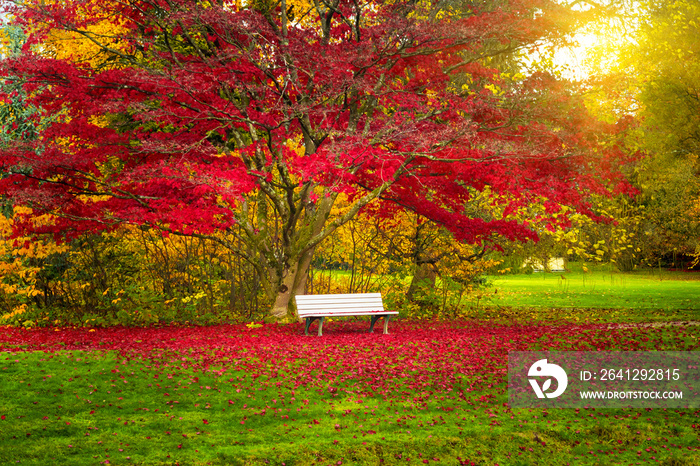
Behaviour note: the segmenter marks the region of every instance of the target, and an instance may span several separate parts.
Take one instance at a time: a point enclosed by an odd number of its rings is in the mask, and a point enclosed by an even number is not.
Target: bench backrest
[[[381,293],[360,293],[358,294],[339,294],[317,295],[299,295],[295,297],[296,301],[298,317],[303,318],[309,316],[332,316],[355,315],[388,314],[399,314],[395,311],[384,311]]]

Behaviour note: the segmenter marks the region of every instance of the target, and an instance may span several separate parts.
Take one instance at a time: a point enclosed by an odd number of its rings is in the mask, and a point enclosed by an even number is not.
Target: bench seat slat
[[[319,302],[382,302],[382,299],[379,297],[358,297],[360,298],[349,299],[351,298],[340,299],[336,299],[338,300],[328,298],[299,300],[300,302],[309,303],[309,304]]]
[[[306,304],[302,305],[298,304],[297,307],[302,307],[305,309],[313,310],[316,309],[358,309],[383,309],[382,304],[372,303],[361,304],[347,303],[333,303],[325,304],[323,303],[319,304],[315,303],[313,304]]]
[[[341,310],[325,309],[322,309],[311,312],[299,312],[299,317],[310,316],[333,315],[360,315],[383,314],[389,314],[389,312],[382,310]]]
[[[390,311],[380,310],[382,311],[366,312],[358,312],[326,311],[322,311],[310,313],[299,313],[299,317],[310,317],[333,316],[343,316],[366,315],[395,315],[400,314],[396,311]]]
[[[345,304],[337,305],[333,305],[323,304],[325,305],[302,306],[298,304],[297,308],[306,312],[313,312],[319,310],[333,309],[344,310],[382,310],[385,308],[381,305],[360,305],[362,306]]]
[[[381,293],[357,293],[353,294],[330,294],[308,295],[297,295],[295,299],[308,300],[331,299],[335,300],[350,299],[358,299],[372,297],[376,298],[381,299]]]
[[[332,302],[328,302],[312,303],[303,303],[297,302],[297,307],[305,309],[312,309],[335,308],[348,308],[355,307],[360,309],[365,308],[372,308],[383,309],[384,307],[383,303],[371,302],[367,302],[355,303],[343,301],[344,302]]]

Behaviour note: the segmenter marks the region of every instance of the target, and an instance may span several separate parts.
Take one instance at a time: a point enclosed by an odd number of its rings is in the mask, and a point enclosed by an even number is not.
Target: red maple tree
[[[561,37],[561,17],[570,13],[551,0],[474,1],[457,4],[441,1],[316,0],[305,2],[255,0],[246,5],[226,0],[134,0],[30,2],[10,2],[15,21],[30,34],[22,54],[2,61],[4,79],[21,80],[27,101],[43,111],[36,118],[52,117],[37,137],[20,139],[0,152],[0,163],[6,175],[0,182],[0,192],[16,201],[59,216],[55,230],[96,231],[124,223],[151,226],[169,233],[206,236],[229,246],[218,232],[234,225],[256,254],[248,259],[259,269],[275,317],[285,316],[292,296],[303,291],[315,247],[370,203],[382,203],[412,210],[449,227],[459,240],[475,242],[497,235],[512,239],[535,236],[524,225],[468,215],[465,208],[474,192],[487,186],[519,203],[544,196],[551,204],[582,205],[580,192],[601,185],[586,173],[586,138],[563,101],[543,103],[552,82],[539,75],[523,80],[509,80],[495,67],[498,59],[508,63],[515,53],[539,41]],[[51,55],[50,35],[60,29],[91,43],[99,52],[89,60],[61,60]],[[347,193],[353,205],[340,216],[330,216],[338,194]],[[106,22],[116,25],[110,33],[93,26]]]

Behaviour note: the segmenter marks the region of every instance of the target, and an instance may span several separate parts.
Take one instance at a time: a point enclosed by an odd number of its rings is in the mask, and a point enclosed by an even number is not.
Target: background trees
[[[600,24],[601,35],[613,38],[603,42],[593,56],[591,71],[592,75],[587,84],[587,104],[600,118],[614,121],[626,114],[632,126],[624,143],[626,152],[639,152],[645,155],[628,175],[641,192],[631,206],[639,220],[640,253],[634,265],[649,264],[689,264],[689,258],[697,252],[698,221],[696,209],[699,192],[697,159],[698,115],[698,22],[699,6],[695,1],[645,2],[622,3],[621,16]]]
[[[633,69],[639,74],[639,97],[644,145],[652,156],[640,177],[645,194],[644,200],[661,237],[665,239],[667,252],[686,255],[697,250],[698,219],[696,207],[700,189],[698,177],[698,156],[700,152],[700,55],[700,44],[697,39],[700,32],[700,4],[692,1],[675,1],[658,4],[650,2],[646,4],[639,30],[637,47],[632,49],[637,63]]]

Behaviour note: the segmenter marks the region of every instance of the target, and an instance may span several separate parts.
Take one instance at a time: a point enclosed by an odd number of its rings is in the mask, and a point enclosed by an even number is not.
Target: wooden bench
[[[319,320],[318,335],[322,337],[322,325],[325,317],[353,316],[370,315],[371,319],[369,333],[373,332],[373,327],[379,318],[384,318],[384,334],[388,334],[388,323],[391,315],[396,315],[399,311],[388,311],[384,310],[381,293],[361,293],[357,294],[300,295],[295,296],[298,316],[306,320],[305,329],[305,335],[308,335],[309,327],[314,320]]]

